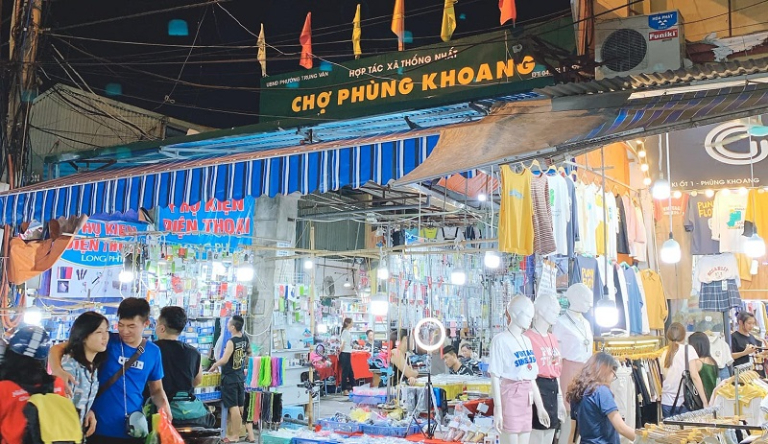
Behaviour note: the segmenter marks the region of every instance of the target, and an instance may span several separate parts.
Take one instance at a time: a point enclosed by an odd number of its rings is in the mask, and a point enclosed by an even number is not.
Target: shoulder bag
[[[681,393],[681,389],[683,392],[684,400],[683,404],[687,410],[691,411],[703,409],[703,406],[700,395],[691,378],[689,367],[688,350],[689,345],[684,345],[685,349],[685,366],[676,395],[672,411],[673,416],[678,408],[677,402]]]

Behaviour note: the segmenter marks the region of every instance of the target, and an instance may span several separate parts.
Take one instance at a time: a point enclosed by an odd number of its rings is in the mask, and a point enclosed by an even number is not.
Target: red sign
[[[678,28],[674,28],[665,30],[653,32],[649,33],[649,40],[652,41],[661,40],[665,40],[674,38],[678,37]]]

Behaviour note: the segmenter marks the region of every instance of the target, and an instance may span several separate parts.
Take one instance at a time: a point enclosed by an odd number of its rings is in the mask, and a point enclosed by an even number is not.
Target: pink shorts
[[[532,431],[532,413],[533,409],[531,401],[532,397],[532,381],[515,381],[502,378],[500,382],[501,398],[503,405],[503,421],[502,430],[507,433],[525,433]]]

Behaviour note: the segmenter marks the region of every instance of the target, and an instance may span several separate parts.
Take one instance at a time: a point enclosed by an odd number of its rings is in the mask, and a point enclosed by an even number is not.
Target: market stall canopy
[[[441,131],[439,143],[428,160],[393,185],[402,185],[450,175],[462,171],[542,157],[549,157],[574,151],[595,148],[608,143],[688,128],[702,124],[711,124],[763,113],[768,109],[768,84],[744,81],[739,86],[719,87],[711,85],[701,85],[667,89],[647,90],[635,93],[621,92],[501,104],[493,109],[489,117],[479,122],[446,128]],[[616,97],[622,101],[619,105],[612,105]]]

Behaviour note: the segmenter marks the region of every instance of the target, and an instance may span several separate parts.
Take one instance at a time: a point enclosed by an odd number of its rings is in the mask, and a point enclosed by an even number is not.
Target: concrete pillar
[[[277,256],[277,251],[256,251],[254,259],[255,282],[253,289],[249,314],[251,316],[250,333],[257,336],[252,337],[252,341],[259,349],[261,353],[269,352],[271,342],[270,325],[274,309],[274,283],[292,281],[295,265],[293,260],[283,260],[277,261],[269,260]],[[263,197],[256,199],[253,222],[254,232],[254,246],[264,246],[275,247],[281,242],[287,242],[292,248],[295,242],[296,221],[298,209],[299,196],[276,196],[275,198]]]

